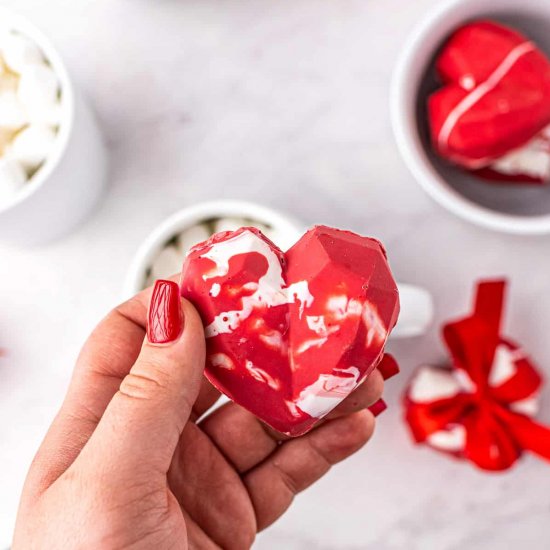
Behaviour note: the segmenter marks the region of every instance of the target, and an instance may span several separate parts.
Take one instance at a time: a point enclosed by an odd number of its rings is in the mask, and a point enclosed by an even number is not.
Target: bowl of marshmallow
[[[62,107],[62,100],[59,77],[36,43],[16,30],[5,28],[0,36],[0,204],[5,205],[13,201],[26,186],[50,155],[58,139]]]
[[[73,84],[59,54],[47,37],[23,18],[5,10],[0,11],[0,238],[30,244],[44,241],[64,233],[82,219],[95,204],[101,193],[105,179],[106,169],[105,151],[95,119]]]

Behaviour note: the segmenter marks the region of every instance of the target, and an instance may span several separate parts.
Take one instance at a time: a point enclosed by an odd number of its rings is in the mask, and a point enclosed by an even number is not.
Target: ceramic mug
[[[167,219],[148,236],[139,248],[130,266],[124,287],[124,297],[128,298],[136,294],[146,286],[147,273],[152,263],[166,244],[187,229],[212,219],[235,218],[254,221],[272,229],[276,243],[283,250],[290,248],[300,237],[306,229],[303,224],[270,208],[251,203],[239,201],[213,201],[192,206],[179,211]],[[405,284],[399,284],[401,311],[399,322],[392,332],[391,337],[409,337],[421,335],[426,331],[433,318],[433,307],[431,295],[422,288]]]
[[[434,153],[430,143],[426,110],[427,98],[436,81],[434,59],[440,47],[455,29],[471,20],[492,18],[516,28],[530,38],[550,56],[550,2],[538,0],[452,0],[443,2],[427,14],[411,34],[402,49],[402,53],[395,70],[391,90],[391,111],[394,133],[401,155],[418,184],[436,201],[451,212],[470,222],[495,230],[518,234],[539,234],[550,233],[550,186],[487,185],[468,172],[449,164]]]
[[[15,195],[12,201],[0,207],[0,239],[16,244],[31,245],[44,243],[67,233],[85,218],[97,203],[104,189],[107,175],[107,155],[98,126],[92,112],[79,92],[75,87],[59,54],[48,38],[24,18],[1,7],[0,17],[4,26],[20,33],[35,42],[51,65],[60,82],[62,114],[56,141],[47,159],[20,192]]]

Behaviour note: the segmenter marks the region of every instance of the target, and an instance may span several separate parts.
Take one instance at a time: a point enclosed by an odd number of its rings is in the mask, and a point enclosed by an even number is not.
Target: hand
[[[205,359],[205,344],[201,320],[191,304],[180,298],[176,283],[161,282],[113,310],[96,328],[82,350],[66,397],[29,470],[19,510],[13,549],[60,548],[229,549],[249,549],[257,532],[271,524],[285,512],[295,495],[323,476],[333,465],[354,453],[368,441],[374,429],[374,415],[366,409],[372,402],[379,411],[384,378],[378,370],[308,435],[286,441],[236,404],[230,402],[197,422],[220,396],[202,375]],[[398,371],[395,363],[387,356],[378,369],[390,375]],[[147,336],[147,305],[152,296]]]

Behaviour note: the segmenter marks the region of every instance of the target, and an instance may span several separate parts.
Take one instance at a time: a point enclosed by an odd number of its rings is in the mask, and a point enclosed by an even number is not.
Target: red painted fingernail
[[[390,355],[385,355],[383,359],[377,368],[382,375],[384,380],[387,380],[398,374],[400,370],[399,366],[396,360]]]
[[[153,292],[149,310],[147,330],[147,334],[149,342],[155,344],[164,344],[172,342],[178,339],[183,329],[184,321],[181,303],[179,287],[176,283],[171,281],[160,280],[156,282]]]
[[[388,408],[386,402],[382,399],[380,399],[368,408],[371,413],[376,417],[378,416]]]

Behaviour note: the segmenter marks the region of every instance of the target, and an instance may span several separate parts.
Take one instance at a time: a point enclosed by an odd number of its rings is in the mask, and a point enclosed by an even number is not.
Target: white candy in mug
[[[6,28],[0,28],[0,207],[11,200],[27,183],[46,161],[55,143],[61,119],[61,94],[59,79],[38,45],[22,34]]]
[[[19,77],[13,73],[9,72],[3,63],[0,55],[0,66],[4,70],[0,70],[0,94],[7,92],[13,93],[17,96],[17,90],[19,82]]]
[[[39,47],[30,39],[18,33],[12,31],[4,30],[0,35],[0,52],[6,65],[12,72],[19,73],[26,67],[30,65],[44,63],[44,57]]]
[[[22,105],[19,101],[15,92],[11,91],[5,91],[0,94],[0,128],[15,130],[23,127],[28,121],[28,117]]]
[[[33,172],[43,163],[48,156],[55,142],[56,134],[52,128],[44,125],[30,125],[17,134],[12,143],[9,153],[9,157],[19,162],[27,172]]]
[[[168,246],[162,250],[156,258],[152,266],[151,273],[153,280],[162,279],[177,273],[181,270],[183,263],[183,258],[173,246]]]
[[[0,159],[0,208],[3,203],[10,200],[24,187],[27,182],[27,175],[21,164],[14,160],[10,159]]]
[[[0,127],[0,158],[2,158],[7,151],[8,148],[11,147],[11,144],[14,138],[14,131],[7,128]]]
[[[184,258],[190,249],[196,244],[206,240],[212,235],[205,225],[200,224],[191,227],[182,232],[179,236],[177,241],[176,248],[180,254],[180,258]]]
[[[19,84],[17,92],[18,99],[27,111],[43,108],[48,108],[55,104],[58,98],[59,84],[58,78],[52,68],[44,64],[25,66],[20,74]]]

